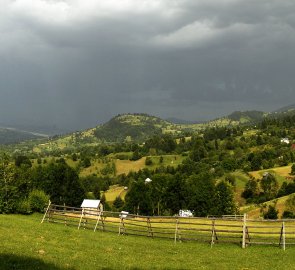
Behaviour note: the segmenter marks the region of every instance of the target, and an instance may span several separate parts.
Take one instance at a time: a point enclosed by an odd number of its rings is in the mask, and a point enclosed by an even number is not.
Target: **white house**
[[[149,178],[146,178],[145,181],[145,183],[149,183],[153,181]]]
[[[290,140],[287,138],[283,138],[279,141],[282,143],[290,144]]]

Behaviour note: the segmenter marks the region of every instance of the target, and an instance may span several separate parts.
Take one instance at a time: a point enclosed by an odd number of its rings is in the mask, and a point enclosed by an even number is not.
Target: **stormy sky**
[[[270,111],[295,102],[295,1],[289,0],[108,0],[0,0],[0,122],[23,123],[53,125],[70,129],[81,129],[91,127],[104,122],[118,113],[144,112],[164,118],[176,117],[188,120],[207,120],[222,116],[237,110],[259,110]]]

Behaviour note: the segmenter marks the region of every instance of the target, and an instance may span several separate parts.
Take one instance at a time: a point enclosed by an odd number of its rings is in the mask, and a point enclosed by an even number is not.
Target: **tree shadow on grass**
[[[67,269],[74,270],[74,268],[62,268],[54,265],[54,264],[45,262],[41,259],[31,257],[19,256],[11,254],[0,254],[0,269],[3,270],[63,270]]]

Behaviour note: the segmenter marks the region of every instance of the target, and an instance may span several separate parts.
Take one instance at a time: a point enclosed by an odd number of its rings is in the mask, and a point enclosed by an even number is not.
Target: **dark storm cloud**
[[[294,102],[295,92],[295,78],[293,74],[295,62],[295,2],[282,0],[273,1],[203,0],[184,0],[180,1],[156,0],[142,1],[128,0],[114,1],[76,0],[72,1],[18,0],[14,1],[0,0],[0,109],[1,121],[11,118],[15,121],[56,124],[75,129],[89,127],[106,120],[117,113],[130,112],[145,112],[164,117],[175,116],[195,120],[212,118],[238,110],[260,109],[271,110]]]

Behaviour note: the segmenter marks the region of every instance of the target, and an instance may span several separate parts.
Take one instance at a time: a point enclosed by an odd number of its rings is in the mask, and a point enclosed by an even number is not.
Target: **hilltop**
[[[106,123],[102,125],[97,127],[94,131],[94,136],[98,139],[103,141],[112,142],[118,142],[129,141],[139,142],[144,140],[153,135],[158,135],[167,133],[174,134],[180,133],[181,129],[176,125],[157,117],[146,114],[121,114],[123,115],[118,115]]]

